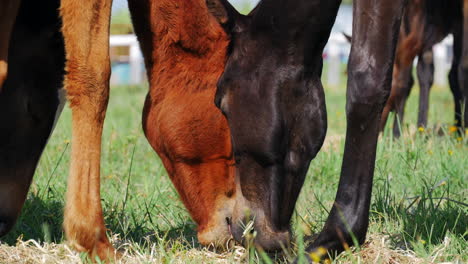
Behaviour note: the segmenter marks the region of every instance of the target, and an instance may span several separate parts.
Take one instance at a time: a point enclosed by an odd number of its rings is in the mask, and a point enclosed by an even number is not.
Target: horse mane
[[[205,0],[187,0],[181,1],[159,0],[154,3],[154,13],[156,25],[154,33],[158,40],[157,44],[165,46],[177,45],[185,51],[194,53],[198,55],[202,55],[214,48],[216,40],[226,39],[226,34],[214,16],[209,12]]]
[[[169,91],[173,94],[208,89],[212,89],[223,70],[226,59],[226,54],[229,38],[220,23],[223,19],[223,14],[216,0],[208,0],[209,8],[205,0],[185,0],[181,1],[165,0],[150,1],[146,6],[138,7],[147,11],[146,15],[150,22],[149,30],[142,21],[143,17],[132,17],[136,31],[140,35],[151,34],[152,43],[146,43],[140,42],[144,56],[149,81],[153,87],[159,87],[150,91],[151,99],[157,101],[164,97]]]

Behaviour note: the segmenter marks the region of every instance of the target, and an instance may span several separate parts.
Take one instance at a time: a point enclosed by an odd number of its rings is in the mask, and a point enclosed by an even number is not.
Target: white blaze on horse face
[[[233,209],[235,204],[235,197],[222,197],[217,200],[214,212],[212,214],[207,224],[205,225],[203,230],[199,229],[197,234],[199,242],[204,245],[212,244],[217,247],[226,248],[226,249],[231,246],[229,243],[231,236],[227,223],[226,219],[230,219],[232,214]]]

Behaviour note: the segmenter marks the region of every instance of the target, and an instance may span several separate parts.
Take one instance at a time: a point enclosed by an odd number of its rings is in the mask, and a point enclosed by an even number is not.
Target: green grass
[[[420,133],[414,128],[417,110],[417,88],[413,92],[408,102],[405,131],[410,131],[402,140],[393,140],[390,135],[379,139],[369,233],[369,237],[385,237],[388,249],[409,252],[425,261],[451,261],[468,262],[467,241],[468,237],[467,196],[468,155],[467,141],[447,132],[447,128],[452,121],[453,109],[449,89],[445,87],[435,87],[431,94],[429,129]],[[118,234],[117,244],[130,243],[134,251],[146,254],[155,249],[158,253],[158,261],[166,263],[177,261],[197,263],[215,262],[217,259],[188,255],[188,252],[203,250],[196,240],[195,225],[181,203],[158,157],[147,143],[141,128],[141,113],[147,87],[112,87],[103,140],[102,173],[102,201],[106,224],[113,234]],[[70,155],[71,123],[71,111],[66,107],[42,156],[20,219],[13,230],[1,241],[14,245],[18,239],[60,243],[64,240],[61,226]],[[334,199],[340,171],[344,143],[345,119],[345,87],[326,88],[328,122],[327,143],[311,165],[293,219],[295,233],[301,237],[318,232],[323,224]],[[342,263],[366,262],[366,245],[360,253],[344,253],[336,261]],[[270,262],[269,256],[253,252],[246,258],[252,262]],[[436,123],[441,125],[444,135],[438,137],[432,128]],[[299,239],[296,247],[303,248],[305,244]]]

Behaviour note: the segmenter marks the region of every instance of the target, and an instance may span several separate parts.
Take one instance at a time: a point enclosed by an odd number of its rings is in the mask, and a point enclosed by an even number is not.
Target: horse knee
[[[367,120],[371,117],[380,115],[388,98],[390,93],[389,89],[384,88],[385,86],[383,82],[391,81],[390,76],[381,76],[383,73],[376,72],[371,69],[360,70],[358,65],[357,67],[350,67],[349,76],[349,82],[346,108],[348,117],[352,117],[357,121],[365,122]]]
[[[91,62],[92,65],[84,67],[79,66],[84,62],[78,61],[70,61],[68,64],[68,72],[65,83],[66,83],[67,95],[72,109],[88,105],[92,108],[106,109],[109,93],[109,80],[111,71],[109,62]]]

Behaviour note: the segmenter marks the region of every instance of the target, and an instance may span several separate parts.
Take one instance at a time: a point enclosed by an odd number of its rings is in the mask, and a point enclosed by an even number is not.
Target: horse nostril
[[[230,236],[233,237],[232,228],[231,222],[232,222],[230,218],[228,217],[224,218],[226,219],[227,227],[228,227],[228,231]]]

